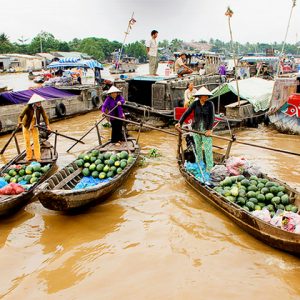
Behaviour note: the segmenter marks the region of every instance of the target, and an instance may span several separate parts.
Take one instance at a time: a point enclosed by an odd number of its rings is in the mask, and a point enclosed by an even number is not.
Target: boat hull
[[[280,111],[277,112],[269,116],[270,121],[271,123],[279,132],[291,134],[295,134],[300,135],[300,119],[296,115],[292,116],[287,115],[284,113]]]
[[[80,177],[78,177],[81,171],[74,162],[64,168],[56,173],[40,186],[36,192],[36,196],[43,206],[48,209],[56,211],[64,211],[62,212],[75,211],[87,207],[101,203],[111,194],[121,186],[131,173],[139,157],[140,149],[135,139],[129,139],[127,143],[132,143],[132,147],[129,148],[133,150],[134,162],[126,167],[121,174],[118,175],[108,182],[100,186],[96,186],[85,189],[76,190],[70,189],[52,189],[53,183],[55,180],[58,182],[63,180],[63,177],[71,176],[72,180],[79,181]],[[74,168],[76,176],[73,177],[67,170],[70,167]],[[100,147],[94,148],[100,150],[111,145],[109,142]],[[110,148],[108,151],[119,150]]]

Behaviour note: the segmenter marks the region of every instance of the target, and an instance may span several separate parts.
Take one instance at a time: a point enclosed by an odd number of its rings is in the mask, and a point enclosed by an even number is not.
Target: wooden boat
[[[292,233],[281,229],[261,220],[239,206],[235,203],[230,202],[216,192],[208,186],[203,184],[195,178],[195,176],[190,173],[185,169],[184,164],[185,161],[183,148],[181,142],[181,137],[180,135],[178,149],[178,163],[180,172],[188,184],[193,188],[207,201],[218,208],[220,210],[241,228],[256,238],[273,247],[299,256],[300,254],[300,234]],[[264,177],[285,187],[288,192],[291,199],[294,199],[296,205],[300,206],[300,193],[286,184],[274,178],[271,178],[266,175]],[[219,164],[224,161],[224,156],[218,153],[214,153],[214,161]]]
[[[108,182],[87,188],[76,190],[72,190],[83,177],[81,170],[75,163],[75,161],[57,172],[37,188],[36,192],[36,196],[45,208],[57,211],[65,211],[65,212],[74,210],[94,204],[96,204],[102,201],[119,187],[126,179],[130,174],[139,156],[140,148],[136,140],[132,138],[128,138],[127,142],[122,142],[121,146],[116,147],[115,145],[109,142],[90,150],[91,151],[95,149],[101,152],[112,151],[130,151],[134,158],[134,162],[126,167],[121,174],[119,174],[114,177]],[[72,174],[69,169],[71,167],[75,170]]]
[[[16,211],[26,204],[27,204],[29,200],[33,197],[33,193],[39,183],[43,182],[50,174],[53,170],[56,164],[56,161],[58,157],[57,153],[52,145],[48,141],[44,141],[41,145],[41,154],[42,158],[41,163],[44,164],[50,164],[50,168],[48,172],[43,175],[36,184],[35,184],[28,190],[20,194],[16,195],[0,195],[0,216],[8,215]],[[0,169],[0,177],[8,170],[10,166],[17,164],[20,165],[29,163],[25,159],[26,153],[24,151],[9,162]]]
[[[268,114],[269,119],[271,124],[279,131],[283,133],[294,134],[300,134],[300,102],[299,85],[297,88],[297,76],[286,78],[276,78],[274,90],[272,96],[270,108]]]

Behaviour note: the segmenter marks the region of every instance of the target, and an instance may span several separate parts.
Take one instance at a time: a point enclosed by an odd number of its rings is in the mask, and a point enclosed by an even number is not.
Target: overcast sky
[[[215,38],[226,41],[230,40],[227,19],[224,14],[229,4],[234,13],[232,20],[233,39],[240,42],[278,42],[283,41],[291,8],[292,0],[176,0],[54,0],[49,1],[41,0],[1,0],[0,32],[6,33],[13,42],[22,36],[30,39],[42,30],[53,33],[56,38],[68,41],[76,37],[81,38],[93,36],[122,41],[129,20],[133,11],[137,21],[126,41],[128,43],[138,40],[149,38],[151,29],[159,30],[159,40],[178,38],[186,41]],[[288,42],[293,43],[300,39],[300,0],[294,10],[288,37]]]

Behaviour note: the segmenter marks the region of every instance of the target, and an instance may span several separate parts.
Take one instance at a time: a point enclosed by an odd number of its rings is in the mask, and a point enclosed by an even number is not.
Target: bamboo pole
[[[238,96],[238,106],[240,106],[240,97],[239,86],[237,76],[237,63],[236,59],[235,50],[233,42],[233,37],[231,25],[231,18],[233,14],[233,11],[228,7],[226,12],[225,14],[228,18],[229,31],[230,33],[231,45],[233,56],[234,63],[235,69],[234,75],[235,77],[236,84]]]
[[[292,0],[293,4],[292,2],[292,7],[290,13],[287,27],[284,40],[282,46],[281,52],[279,58],[279,60],[277,68],[276,76],[278,77],[280,70],[280,59],[282,56],[283,55],[285,46],[288,33],[290,25],[292,15],[294,7],[296,6],[296,0]]]
[[[122,53],[125,43],[127,37],[130,31],[131,27],[131,20],[133,20],[134,14],[134,12],[133,12],[130,20],[129,20],[127,29],[125,33],[125,34],[121,47],[120,51],[119,56],[116,63],[116,70],[119,69],[119,63],[122,57]]]
[[[300,156],[300,153],[290,151],[273,147],[263,146],[251,143],[238,140],[234,135],[233,135],[231,139],[230,138],[214,135],[212,133],[211,137],[223,140],[230,142],[234,142],[235,143],[249,146],[258,148],[272,151],[291,155]],[[205,135],[205,133],[198,131],[189,129],[181,128],[179,129],[188,132],[196,133],[201,135]]]

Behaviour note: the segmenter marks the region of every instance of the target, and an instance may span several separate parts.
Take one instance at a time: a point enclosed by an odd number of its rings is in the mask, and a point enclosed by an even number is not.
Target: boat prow
[[[28,190],[20,194],[16,195],[0,195],[0,216],[6,216],[11,214],[27,204],[34,195],[34,191],[40,183],[42,183],[51,173],[54,169],[56,165],[56,161],[58,157],[57,153],[49,142],[46,141],[41,144],[41,154],[42,158],[41,163],[49,166],[48,171],[41,176],[36,183],[31,186]],[[2,167],[0,171],[0,176],[4,176],[11,166],[16,165],[26,165],[29,163],[25,159],[26,154],[25,151],[13,159],[7,164]]]

